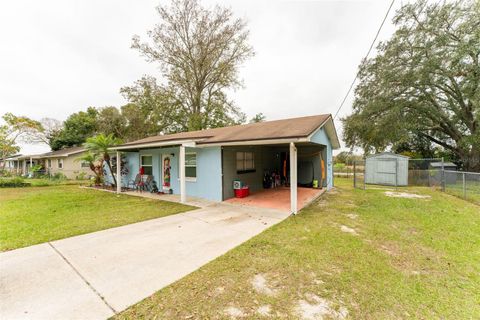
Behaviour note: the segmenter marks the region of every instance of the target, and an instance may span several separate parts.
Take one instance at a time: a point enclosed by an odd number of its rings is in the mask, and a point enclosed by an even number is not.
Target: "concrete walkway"
[[[222,203],[184,213],[138,223],[11,251],[0,253],[0,319],[104,319],[149,296],[160,289],[170,284],[287,217],[288,213],[270,209],[246,207]]]

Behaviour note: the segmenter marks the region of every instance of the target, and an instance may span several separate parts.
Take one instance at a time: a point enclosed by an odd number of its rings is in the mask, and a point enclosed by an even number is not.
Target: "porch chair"
[[[142,190],[145,186],[145,185],[142,179],[142,176],[138,173],[135,178],[134,180],[130,180],[127,185],[127,186],[129,189],[133,189],[137,191],[144,191]]]
[[[154,179],[153,175],[148,175],[144,183],[145,187],[146,190],[150,192],[153,190],[153,185]]]

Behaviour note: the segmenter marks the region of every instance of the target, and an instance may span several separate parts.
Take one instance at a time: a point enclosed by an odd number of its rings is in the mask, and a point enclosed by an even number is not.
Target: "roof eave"
[[[189,147],[195,147],[196,143],[196,141],[192,140],[187,140],[183,139],[181,140],[175,140],[156,142],[137,144],[122,145],[109,148],[109,150],[115,151],[119,151],[133,149],[149,149],[151,148],[162,147],[180,145],[185,145]]]
[[[311,141],[312,137],[320,130],[325,127],[325,130],[330,140],[332,147],[333,150],[339,149],[341,146],[332,116],[330,115],[327,119],[314,130],[308,137],[308,141]]]

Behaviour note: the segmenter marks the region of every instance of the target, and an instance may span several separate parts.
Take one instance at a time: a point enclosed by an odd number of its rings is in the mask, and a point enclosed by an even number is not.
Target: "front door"
[[[171,155],[169,154],[163,154],[162,157],[162,174],[162,188],[164,192],[168,192],[171,188]]]

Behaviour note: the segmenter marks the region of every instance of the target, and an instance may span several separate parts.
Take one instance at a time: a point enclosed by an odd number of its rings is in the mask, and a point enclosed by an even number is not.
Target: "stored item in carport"
[[[244,186],[240,189],[236,189],[234,190],[236,199],[237,198],[244,198],[248,196],[249,196],[249,188],[248,186]]]
[[[244,185],[242,181],[238,180],[234,180],[233,183],[233,189],[241,189]]]

